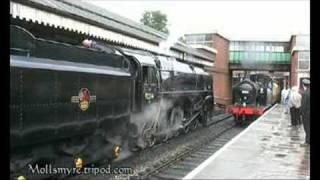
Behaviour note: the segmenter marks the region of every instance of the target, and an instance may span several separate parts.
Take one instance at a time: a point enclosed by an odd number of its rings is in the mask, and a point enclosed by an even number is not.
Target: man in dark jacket
[[[303,82],[304,89],[305,89],[302,95],[301,106],[301,113],[302,117],[303,125],[306,135],[306,144],[310,144],[310,80],[306,79],[303,79],[302,84]]]

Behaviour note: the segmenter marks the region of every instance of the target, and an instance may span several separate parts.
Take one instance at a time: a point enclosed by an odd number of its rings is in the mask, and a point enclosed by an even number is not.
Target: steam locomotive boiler
[[[55,167],[61,167],[68,168],[75,167],[75,159],[85,165],[100,163],[121,158],[121,150],[137,150],[152,146],[159,141],[165,141],[182,133],[186,133],[201,124],[205,126],[210,118],[213,107],[212,84],[212,77],[202,69],[176,60],[172,57],[152,54],[145,51],[128,49],[106,45],[101,49],[97,49],[72,45],[34,37],[31,33],[21,27],[10,25],[10,32],[10,157],[10,176],[15,179],[18,175],[31,176],[28,168],[37,166],[41,168],[49,164]]]

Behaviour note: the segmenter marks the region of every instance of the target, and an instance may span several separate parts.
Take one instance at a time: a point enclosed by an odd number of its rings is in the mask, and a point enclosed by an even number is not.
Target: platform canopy
[[[212,67],[214,59],[210,56],[197,50],[187,45],[182,42],[178,42],[167,51],[164,51],[159,48],[159,43],[165,41],[168,37],[168,35],[110,12],[104,9],[95,6],[80,0],[10,0],[10,14],[12,18],[17,19],[25,20],[25,21],[70,31],[81,34],[83,34],[103,40],[131,47],[145,50],[159,54],[163,54],[188,61],[204,66],[208,66]]]

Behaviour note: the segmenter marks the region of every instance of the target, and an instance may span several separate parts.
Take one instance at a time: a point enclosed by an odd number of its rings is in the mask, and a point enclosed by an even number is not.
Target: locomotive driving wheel
[[[174,136],[178,136],[179,134],[180,129],[183,128],[184,113],[183,109],[180,106],[176,107],[172,110],[170,117],[170,121],[168,129],[169,128],[171,128],[173,132],[172,131],[173,135]]]
[[[153,130],[151,126],[151,123],[147,123],[149,122],[145,123],[143,127],[142,134],[143,139],[147,146],[148,147],[150,147],[154,146],[154,145],[156,141],[155,137],[153,135],[152,130]]]

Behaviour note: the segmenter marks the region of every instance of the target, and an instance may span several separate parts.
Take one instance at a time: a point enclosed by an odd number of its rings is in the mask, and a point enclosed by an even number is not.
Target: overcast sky
[[[88,0],[88,2],[135,21],[138,23],[142,15],[145,10],[159,10],[167,15],[171,32],[182,34],[186,33],[205,32],[217,32],[229,39],[234,40],[238,39],[257,40],[266,40],[289,41],[291,34],[309,34],[310,28],[310,1],[304,0],[273,0],[265,1],[261,0],[257,1],[251,0],[245,1],[219,0],[195,1],[191,0],[185,1],[180,0],[176,1],[163,0],[159,1],[154,0],[144,1],[133,0],[129,1],[122,0],[118,1],[104,0]]]

